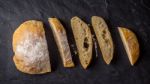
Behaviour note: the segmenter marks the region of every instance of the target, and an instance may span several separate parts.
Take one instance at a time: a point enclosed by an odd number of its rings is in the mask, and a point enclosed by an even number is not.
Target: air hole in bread
[[[83,26],[82,22],[81,25],[82,26]]]
[[[103,39],[105,39],[106,35],[106,31],[104,30],[103,29],[102,34]]]
[[[97,23],[100,25],[103,23],[101,22]]]
[[[88,49],[89,45],[88,43],[88,39],[89,38],[85,37],[84,42],[84,48],[87,49]]]
[[[107,31],[103,30],[103,33],[106,34],[106,32]]]
[[[104,24],[99,25],[103,28],[105,27]]]
[[[103,30],[102,32],[102,36],[106,44],[110,43],[109,42],[109,39],[107,39],[106,34],[106,30]]]
[[[109,43],[109,40],[107,39],[104,40],[106,41],[104,42]]]
[[[88,64],[87,60],[85,60],[85,64]]]

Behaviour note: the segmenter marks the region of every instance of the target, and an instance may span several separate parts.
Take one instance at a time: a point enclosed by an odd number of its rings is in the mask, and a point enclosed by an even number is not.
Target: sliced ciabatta
[[[97,38],[99,46],[100,46],[100,48],[104,61],[108,64],[110,64],[111,60],[113,59],[114,47],[113,43],[112,38],[107,25],[103,18],[96,16],[92,16],[91,20],[93,28]]]
[[[91,61],[92,57],[92,47],[93,49],[92,37],[90,29],[86,23],[79,18],[79,17],[76,16],[72,18],[71,21],[71,25],[73,32],[77,48],[79,55],[79,57],[81,64],[85,70],[87,67],[88,67]]]
[[[40,21],[33,20],[29,20],[21,24],[16,30],[13,35],[13,50],[15,54],[13,58],[15,64],[18,70],[25,73],[32,74],[41,74],[49,72],[51,72],[50,62],[49,55],[45,33],[43,26],[43,23]]]
[[[50,18],[48,19],[53,33],[55,39],[60,53],[63,63],[64,67],[74,67],[74,63],[73,63],[71,54],[70,49],[68,42],[66,33],[65,29],[61,23],[57,18]]]
[[[134,65],[138,59],[139,58],[140,48],[139,50],[139,45],[136,35],[130,30],[126,28],[122,27],[118,27],[119,32],[124,46],[128,56],[129,60],[132,66],[133,65]]]

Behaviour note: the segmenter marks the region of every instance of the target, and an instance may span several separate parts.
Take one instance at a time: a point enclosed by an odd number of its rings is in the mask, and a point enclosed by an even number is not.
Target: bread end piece
[[[119,33],[121,37],[122,41],[126,51],[130,62],[132,66],[135,64],[139,57],[140,52],[139,45],[136,35],[130,30],[126,28],[122,27],[118,27]]]
[[[36,20],[29,20],[29,21],[26,21],[23,23],[16,29],[16,31],[14,32],[12,45],[13,45],[13,51],[14,51],[15,55],[13,56],[13,60],[15,64],[17,69],[22,72],[30,74],[43,74],[43,73],[51,72],[51,67],[50,67],[49,53],[48,53],[47,42],[46,42],[46,38],[45,38],[45,31],[44,32],[43,23],[41,21],[36,21]],[[40,52],[39,47],[42,48],[42,51]],[[44,54],[42,53],[41,52],[44,51]],[[36,57],[37,55],[40,55],[40,56]],[[40,52],[40,53],[37,53],[37,52]],[[41,54],[43,54],[41,57]],[[44,58],[43,58],[43,55],[44,55]],[[41,60],[42,58],[43,60]]]

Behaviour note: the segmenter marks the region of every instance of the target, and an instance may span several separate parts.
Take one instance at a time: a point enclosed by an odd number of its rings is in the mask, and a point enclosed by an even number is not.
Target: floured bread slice
[[[13,58],[15,64],[18,70],[20,70],[22,72],[30,74],[40,74],[48,72],[51,72],[50,62],[48,49],[47,42],[45,36],[45,32],[43,27],[43,23],[41,21],[29,20],[31,21],[27,21],[21,24],[14,33],[13,36],[13,50],[15,54]]]
[[[114,47],[113,43],[112,38],[107,25],[103,18],[96,16],[92,16],[91,20],[93,28],[97,38],[99,46],[100,46],[100,49],[104,60],[107,64],[111,64],[110,63],[113,58],[114,51]]]
[[[130,30],[126,28],[120,27],[118,27],[119,32],[122,40],[123,42],[123,44],[127,53],[129,60],[132,66],[133,65],[134,65],[139,57],[140,49],[139,50],[139,45],[136,35]]]
[[[89,65],[91,61],[92,57],[92,47],[93,49],[92,37],[90,29],[86,23],[79,18],[79,17],[76,16],[71,19],[71,24],[72,28],[76,43],[77,49],[79,54],[79,58],[82,65],[85,70]]]
[[[74,63],[73,63],[71,54],[69,45],[68,44],[67,35],[66,37],[66,32],[63,26],[57,18],[50,18],[48,19],[50,24],[50,25],[53,32],[54,37],[56,41],[60,54],[63,62],[64,67],[74,67]]]

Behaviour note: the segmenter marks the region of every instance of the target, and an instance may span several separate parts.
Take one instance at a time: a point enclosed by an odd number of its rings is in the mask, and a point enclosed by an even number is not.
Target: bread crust
[[[60,21],[56,18],[49,18],[48,21],[49,19],[49,23],[51,27],[53,34],[59,50],[63,63],[64,67],[74,67],[74,65],[71,54],[70,49],[68,42],[65,28],[63,26]]]
[[[90,29],[86,23],[79,18],[79,17],[76,16],[72,18],[71,21],[71,25],[75,40],[77,48],[79,55],[80,62],[83,68],[86,69],[89,65],[91,63],[92,55],[93,42],[92,41],[92,35]]]
[[[45,32],[43,27],[43,23],[40,21],[33,20],[29,20],[21,24],[15,31],[13,35],[13,40],[12,44],[13,46],[13,50],[15,54],[13,58],[13,60],[18,70],[25,73],[32,74],[42,74],[47,72],[51,72],[51,70],[49,56],[47,45],[46,39],[45,36]],[[42,50],[43,51],[38,51],[38,50]],[[27,44],[29,45],[26,45]],[[30,49],[32,50],[29,50]],[[38,52],[40,53],[37,53]],[[44,53],[46,54],[43,54]],[[40,55],[41,54],[43,55]]]
[[[97,38],[100,49],[104,60],[106,63],[106,64],[110,64],[110,63],[113,58],[114,50],[114,46],[112,38],[107,25],[103,18],[102,18],[98,16],[92,16],[91,21],[93,28]]]
[[[136,35],[130,30],[126,28],[122,27],[118,27],[119,33],[121,37],[122,41],[126,51],[130,62],[132,66],[135,64],[139,57],[140,51],[139,45]]]

